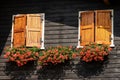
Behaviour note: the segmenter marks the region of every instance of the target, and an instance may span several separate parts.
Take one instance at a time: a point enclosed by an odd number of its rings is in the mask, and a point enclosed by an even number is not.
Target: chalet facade
[[[103,1],[97,0],[26,0],[22,1],[18,0],[11,0],[13,1],[1,2],[0,0],[0,55],[0,80],[119,80],[120,78],[120,31],[119,33],[120,27],[120,5],[116,4],[110,0],[109,4],[104,4]],[[41,49],[45,49],[50,46],[55,46],[60,45],[69,46],[71,45],[75,47],[83,47],[86,43],[90,43],[88,42],[95,42],[100,43],[104,42],[114,48],[113,49],[109,56],[109,57],[102,65],[98,64],[91,64],[93,65],[84,64],[80,63],[78,58],[70,62],[73,64],[68,63],[55,66],[50,66],[38,71],[35,62],[31,67],[31,63],[24,67],[20,68],[16,66],[7,63],[3,56],[4,54],[4,48],[8,46],[12,46],[10,47],[25,45],[29,47],[36,46],[40,46]]]

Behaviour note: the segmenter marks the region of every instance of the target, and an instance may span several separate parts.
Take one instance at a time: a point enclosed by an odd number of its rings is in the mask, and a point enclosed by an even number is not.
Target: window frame
[[[108,11],[111,11],[111,44],[110,44],[110,47],[115,47],[115,44],[114,44],[114,21],[113,20],[114,20],[114,12],[113,9],[109,10]],[[80,11],[78,13],[79,16],[78,16],[78,45],[77,45],[77,48],[83,48],[83,46],[81,46],[80,41],[81,38],[80,38],[80,29],[81,29],[81,26],[80,26],[80,18],[81,18],[81,14],[82,12],[87,12],[87,11]],[[97,11],[97,10],[90,10],[90,11]],[[107,10],[106,10],[107,11]]]
[[[41,36],[42,34],[41,41],[41,45],[40,49],[45,49],[44,44],[44,40],[45,28],[45,13],[31,13],[34,14],[40,14],[42,17],[42,32]],[[12,28],[11,32],[12,30],[11,35],[11,49],[13,46],[13,39],[14,27],[14,17],[16,16],[25,15],[23,14],[15,14],[17,15],[12,15]],[[29,14],[29,13],[28,12],[28,14]],[[26,13],[26,15],[27,15],[27,14]],[[27,25],[26,24],[26,26],[27,26]]]

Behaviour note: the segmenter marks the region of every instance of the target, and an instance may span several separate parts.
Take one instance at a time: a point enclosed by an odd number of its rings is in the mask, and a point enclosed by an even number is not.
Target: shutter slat
[[[42,23],[41,19],[41,15],[39,14],[28,14],[27,17],[27,29],[26,27],[27,31],[26,29],[27,33],[26,42],[26,46],[32,47],[35,46],[40,46],[41,45],[40,41],[41,43],[42,29],[42,24],[40,23]]]
[[[106,11],[103,10],[101,11],[96,11],[96,29],[95,42],[100,43],[111,44],[110,40],[111,34],[111,18],[110,20],[111,16],[110,17],[111,13],[112,12],[105,10]]]
[[[19,47],[25,45],[25,34],[26,20],[26,16],[24,15],[18,15],[14,17],[14,21],[13,32],[13,46],[15,47]]]
[[[81,39],[80,43],[83,47],[84,45],[90,43],[88,42],[93,42],[94,40],[94,12],[90,11],[88,11],[86,12],[81,13],[81,20],[80,24],[81,22],[80,27],[80,39],[81,37],[80,41]]]

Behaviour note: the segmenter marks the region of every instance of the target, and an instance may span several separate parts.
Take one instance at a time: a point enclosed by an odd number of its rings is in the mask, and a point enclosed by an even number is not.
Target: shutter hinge
[[[13,45],[14,40],[13,38],[13,41],[11,42]]]
[[[113,16],[111,12],[110,14],[110,18],[111,20]]]
[[[82,39],[81,35],[79,41],[82,42],[82,41],[81,37]]]
[[[43,43],[43,41],[44,40],[40,39],[40,42]]]
[[[110,34],[109,39],[110,43],[112,41],[110,40],[114,40],[113,39]]]
[[[42,14],[41,16],[41,23],[44,19],[43,20],[44,16]]]
[[[112,13],[110,16],[111,17],[113,17]]]
[[[12,20],[12,23],[14,23],[14,20]]]
[[[79,19],[83,18],[81,17],[80,15]]]
[[[43,19],[43,17],[41,20],[42,23]]]

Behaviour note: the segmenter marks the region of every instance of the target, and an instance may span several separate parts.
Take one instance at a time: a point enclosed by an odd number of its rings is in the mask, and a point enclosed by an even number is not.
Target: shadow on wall
[[[37,69],[38,65],[37,67],[36,62],[32,61],[23,66],[19,67],[15,64],[17,63],[12,62],[8,62],[6,65],[5,71],[3,71],[7,74],[6,75],[10,76],[12,80],[30,80],[28,79],[32,80],[31,79],[40,80],[51,79],[49,80],[57,79],[55,80],[60,79],[65,75],[65,69],[67,69],[71,68],[69,62],[69,61],[64,62],[66,63],[55,64],[57,65],[50,64],[42,67],[42,69]],[[36,76],[38,77],[35,77]]]
[[[35,61],[31,61],[29,62],[25,65],[20,67],[17,66],[15,62],[10,62],[6,63],[6,67],[4,73],[5,71],[6,75],[10,76],[12,80],[26,80],[32,76],[35,72],[36,66],[36,62]]]
[[[65,61],[65,63],[56,64],[56,65],[51,64],[43,67],[42,69],[38,70],[38,79],[41,80],[50,79],[51,80],[56,79],[54,80],[63,79],[65,75],[65,70],[67,69],[71,69],[70,61]]]
[[[38,67],[36,63],[36,62],[33,61],[32,63],[32,61],[21,67],[18,67],[14,62],[10,63],[12,62],[6,64],[6,66],[5,71],[6,75],[10,76],[12,80],[27,80],[32,79],[43,80],[48,79],[52,80],[54,79],[56,80],[61,79],[61,80],[65,78],[65,77],[69,78],[73,77],[79,79],[84,78],[82,79],[86,78],[90,78],[94,76],[99,76],[104,70],[108,63],[109,63],[108,58],[106,58],[104,62],[96,62],[86,63],[81,61],[77,63],[79,64],[75,64],[74,61],[67,61],[64,63],[57,64],[55,65],[51,64],[44,66],[40,69],[36,68]],[[69,71],[69,74],[66,73],[66,71]],[[74,76],[74,75],[76,75],[78,76]],[[72,73],[73,75],[72,77]]]
[[[109,62],[109,60],[107,56],[103,62],[91,62],[85,63],[87,62],[80,61],[79,64],[76,65],[76,70],[74,71],[80,79],[80,77],[85,78],[90,78],[94,76],[98,76],[102,73]]]
[[[1,11],[0,16],[0,56],[2,54],[3,50],[5,47],[6,46],[10,46],[10,42],[9,44],[7,41],[11,42],[10,32],[12,28],[11,25],[12,27],[12,17],[8,15],[4,14],[6,13]],[[2,14],[1,15],[1,13],[2,13]]]

